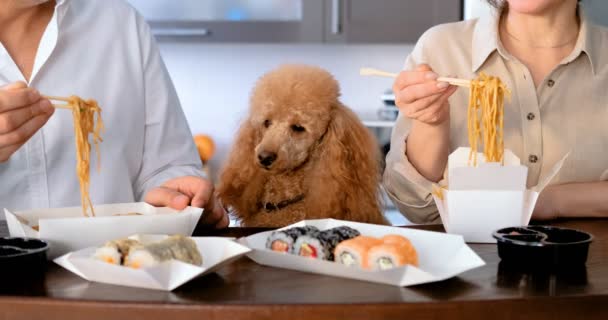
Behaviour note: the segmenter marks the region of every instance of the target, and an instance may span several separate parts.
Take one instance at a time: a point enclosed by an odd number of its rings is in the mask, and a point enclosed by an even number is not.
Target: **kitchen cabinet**
[[[391,43],[416,42],[421,34],[432,26],[442,23],[460,21],[462,16],[462,0],[376,0],[372,1],[364,0],[325,0],[325,41],[343,43]]]
[[[150,25],[153,32],[159,40],[187,40],[199,42],[256,42],[261,43],[284,42],[323,42],[323,2],[316,0],[208,0],[127,0],[131,5],[140,12]]]
[[[436,24],[461,20],[462,14],[462,0],[263,0],[249,1],[241,0],[128,0],[146,19],[159,39],[183,39],[204,42],[220,42],[295,43],[302,42],[325,43],[394,43],[415,42],[424,31]]]

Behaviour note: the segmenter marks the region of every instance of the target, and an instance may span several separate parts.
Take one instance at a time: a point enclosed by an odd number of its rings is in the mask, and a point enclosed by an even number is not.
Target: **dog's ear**
[[[332,108],[330,123],[316,154],[319,165],[316,174],[319,183],[310,187],[318,206],[315,210],[320,210],[320,214],[336,214],[343,219],[375,223],[386,223],[380,211],[381,204],[379,195],[380,179],[380,161],[379,148],[375,140],[369,131],[352,111],[343,105],[339,104]],[[337,206],[343,212],[326,212],[330,210],[336,210]]]
[[[258,170],[254,161],[255,148],[260,134],[259,130],[252,125],[249,118],[242,124],[237,134],[228,159],[222,170],[220,177],[220,183],[218,187],[218,195],[225,207],[232,207],[237,215],[241,218],[254,208],[256,199],[255,195],[248,195],[252,190],[246,190],[248,185],[254,184],[253,180]]]

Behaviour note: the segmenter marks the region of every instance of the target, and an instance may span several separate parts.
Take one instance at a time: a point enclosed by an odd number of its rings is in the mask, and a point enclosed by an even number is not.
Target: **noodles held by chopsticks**
[[[504,118],[504,100],[505,96],[510,96],[510,92],[504,83],[497,77],[488,76],[482,72],[477,79],[471,81],[469,101],[467,115],[470,150],[469,159],[469,165],[477,166],[477,152],[481,139],[484,148],[483,152],[486,162],[503,162],[504,146],[503,130]]]
[[[101,134],[104,128],[101,116],[101,109],[95,100],[84,100],[76,96],[71,96],[68,103],[71,107],[73,116],[77,161],[76,172],[79,180],[81,196],[81,203],[84,215],[88,217],[87,208],[91,210],[91,216],[95,216],[94,211],[89,195],[90,173],[90,162],[91,144],[89,140],[89,134],[92,134],[92,141],[95,146],[98,161],[97,166],[99,171],[100,161],[99,143],[102,141]]]

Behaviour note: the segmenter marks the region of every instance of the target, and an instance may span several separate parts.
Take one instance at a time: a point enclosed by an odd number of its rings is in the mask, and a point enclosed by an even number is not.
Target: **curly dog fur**
[[[224,205],[230,207],[244,226],[280,227],[305,219],[332,218],[380,224],[386,223],[381,211],[379,192],[379,149],[372,135],[362,124],[354,113],[338,101],[340,87],[332,75],[320,68],[302,65],[285,65],[261,77],[251,95],[249,115],[240,128],[227,163],[222,171],[218,193]],[[269,211],[268,204],[273,208]]]

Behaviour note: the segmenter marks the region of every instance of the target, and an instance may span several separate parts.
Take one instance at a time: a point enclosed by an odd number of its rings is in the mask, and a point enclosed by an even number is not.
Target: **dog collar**
[[[280,202],[276,203],[269,202],[265,203],[258,202],[258,209],[264,209],[268,212],[279,210],[303,200],[306,196],[303,194],[301,194],[291,199],[285,200],[284,200]]]

